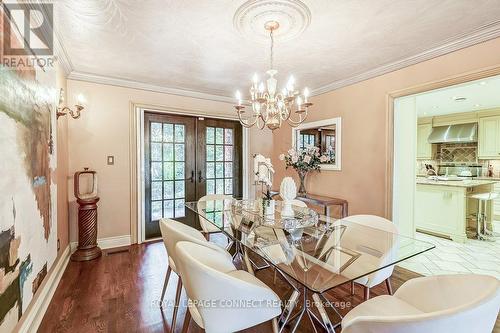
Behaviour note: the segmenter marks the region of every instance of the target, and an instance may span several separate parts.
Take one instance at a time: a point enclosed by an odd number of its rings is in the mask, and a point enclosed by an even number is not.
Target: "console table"
[[[323,214],[330,217],[330,206],[341,206],[341,218],[348,217],[348,201],[343,199],[323,196],[311,194],[306,194],[306,196],[298,196],[295,198],[308,204],[318,206],[323,209]],[[273,191],[271,193],[271,197],[279,196],[279,192]]]

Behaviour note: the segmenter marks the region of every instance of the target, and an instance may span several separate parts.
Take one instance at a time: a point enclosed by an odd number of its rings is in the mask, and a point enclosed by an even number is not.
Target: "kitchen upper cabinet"
[[[478,159],[500,159],[500,116],[494,116],[490,117],[479,118],[479,122]]]
[[[432,130],[432,124],[417,124],[417,159],[432,159],[432,145],[428,142],[428,138]]]

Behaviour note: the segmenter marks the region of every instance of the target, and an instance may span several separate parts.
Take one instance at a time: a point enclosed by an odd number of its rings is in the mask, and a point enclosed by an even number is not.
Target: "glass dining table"
[[[285,303],[282,314],[279,319],[280,333],[285,326],[291,326],[290,332],[296,331],[301,321],[307,316],[314,328],[314,322],[320,325],[328,332],[333,332],[340,323],[342,317],[333,305],[328,307],[341,319],[333,323],[324,305],[330,303],[323,294],[328,290],[370,275],[434,248],[433,244],[390,232],[352,221],[349,217],[338,219],[320,215],[309,208],[290,205],[279,201],[257,199],[247,200],[226,199],[224,200],[212,200],[186,203],[186,207],[214,226],[229,238],[235,256],[239,255],[248,271],[253,274],[256,270],[272,267],[289,283],[293,290],[289,298]],[[261,261],[260,267],[256,261]]]

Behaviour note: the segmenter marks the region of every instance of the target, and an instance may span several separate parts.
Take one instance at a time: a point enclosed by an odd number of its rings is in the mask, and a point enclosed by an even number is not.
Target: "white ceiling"
[[[417,113],[419,117],[441,115],[481,110],[491,108],[500,107],[500,76],[496,76],[485,79],[473,81],[463,84],[436,90],[418,95],[416,97],[416,101]],[[455,101],[457,98],[467,98],[464,100]]]
[[[221,96],[233,96],[236,89],[246,90],[253,72],[264,73],[268,68],[268,46],[247,36],[236,29],[233,16],[246,1],[240,0],[62,0],[56,3],[57,32],[70,62],[71,78],[112,78],[154,86],[206,93]],[[277,41],[275,47],[275,66],[281,74],[278,78],[283,82],[290,73],[295,75],[298,87],[308,86],[314,91],[323,91],[355,77],[362,78],[375,73],[378,68],[393,69],[392,64],[402,67],[406,58],[422,61],[417,56],[439,47],[452,44],[485,29],[494,29],[486,38],[493,38],[500,30],[500,0],[301,0],[307,6],[309,18],[303,32],[291,40]],[[298,0],[276,0],[271,2],[278,8]],[[263,1],[250,1],[259,4]]]

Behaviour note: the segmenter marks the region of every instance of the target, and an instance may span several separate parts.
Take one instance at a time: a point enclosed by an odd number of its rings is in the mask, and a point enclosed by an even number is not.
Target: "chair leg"
[[[385,281],[388,293],[390,294],[388,295],[393,295],[392,287],[391,285],[390,278],[387,278]]]
[[[273,283],[274,286],[276,284],[277,272],[276,268],[274,268],[274,272]]]
[[[174,332],[175,330],[176,320],[180,299],[182,288],[182,281],[180,276],[178,276],[177,291],[176,289],[175,305],[173,311],[173,316],[172,320],[171,331]]]
[[[169,279],[171,272],[171,268],[172,267],[168,266],[166,274],[165,279],[161,296],[160,303],[160,308],[164,307],[163,306],[163,301],[167,287]]]
[[[274,333],[278,333],[279,331],[278,325],[277,318],[274,318],[271,320],[272,324],[272,332]]]
[[[364,301],[367,301],[370,297],[370,288],[365,286],[364,287]]]
[[[189,310],[187,307],[182,330],[182,333],[187,333],[188,331],[189,326],[191,318],[191,314]]]
[[[351,295],[355,295],[355,285],[354,281],[351,281],[350,286]]]

